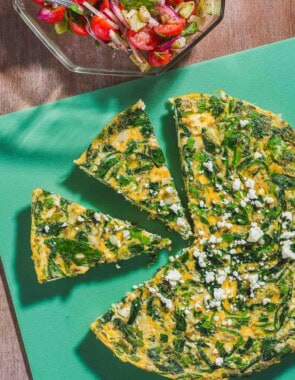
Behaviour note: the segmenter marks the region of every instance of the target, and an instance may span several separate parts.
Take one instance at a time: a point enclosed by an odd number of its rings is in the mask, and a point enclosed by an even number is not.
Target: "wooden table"
[[[3,114],[88,91],[122,82],[127,79],[119,77],[111,77],[79,75],[69,72],[59,64],[56,60],[25,26],[12,9],[11,1],[5,1],[1,6],[0,41],[0,114]],[[223,22],[200,43],[191,54],[182,61],[179,66],[210,59],[242,50],[292,37],[295,35],[295,0],[227,0],[225,16]],[[2,277],[0,284],[0,380],[25,380],[31,377],[26,368],[21,342],[18,338],[18,330],[14,327],[15,319],[10,308]]]

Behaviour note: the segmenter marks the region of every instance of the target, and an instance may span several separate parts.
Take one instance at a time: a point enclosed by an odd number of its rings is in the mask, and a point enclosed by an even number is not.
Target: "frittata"
[[[85,273],[92,267],[105,263],[115,262],[128,259],[139,254],[146,253],[154,257],[159,250],[170,245],[170,239],[163,239],[159,236],[135,227],[129,223],[109,216],[91,209],[86,208],[65,199],[58,195],[53,194],[41,189],[34,189],[32,197],[32,216],[31,239],[32,255],[38,280],[40,283],[65,277],[70,277]]]
[[[195,243],[174,260],[158,271],[154,278],[127,295],[123,300],[94,322],[91,327],[96,336],[120,358],[148,371],[154,371],[168,378],[193,380],[222,379],[234,376],[244,376],[279,362],[284,355],[295,350],[295,300],[294,296],[295,266],[295,171],[294,130],[277,116],[244,101],[230,97],[222,92],[220,97],[200,94],[192,94],[174,99],[184,177],[195,229]]]
[[[186,240],[191,234],[191,229],[186,217],[170,173],[165,163],[165,158],[154,134],[153,127],[145,110],[145,104],[140,100],[134,105],[118,115],[106,126],[88,148],[75,163],[88,174],[122,194],[128,200],[149,213],[150,217],[158,219],[164,222],[168,228],[177,232]]]

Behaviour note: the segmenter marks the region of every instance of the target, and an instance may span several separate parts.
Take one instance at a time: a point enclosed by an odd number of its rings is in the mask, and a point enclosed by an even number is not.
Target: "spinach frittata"
[[[277,116],[245,102],[221,93],[221,97],[199,94],[193,94],[174,99],[184,177],[195,228],[195,243],[174,260],[158,271],[154,278],[127,295],[123,300],[94,322],[91,327],[96,336],[120,358],[148,371],[154,371],[168,378],[183,379],[222,379],[234,376],[243,376],[263,369],[280,361],[283,356],[295,350],[295,261],[295,227],[294,130]]]
[[[32,196],[32,218],[31,239],[32,255],[38,280],[40,283],[64,277],[70,277],[87,272],[90,268],[103,263],[116,262],[120,260],[124,260],[143,253],[147,253],[153,257],[161,249],[170,245],[170,239],[163,239],[159,236],[135,227],[129,223],[81,206],[56,195],[40,189],[35,189]]]
[[[187,221],[171,175],[165,163],[165,158],[154,134],[153,127],[146,112],[144,103],[140,100],[134,105],[116,116],[102,131],[75,163],[87,173],[122,194],[128,200],[149,213],[150,217],[159,219],[165,223],[167,227],[177,232],[186,240],[191,234],[191,229]]]

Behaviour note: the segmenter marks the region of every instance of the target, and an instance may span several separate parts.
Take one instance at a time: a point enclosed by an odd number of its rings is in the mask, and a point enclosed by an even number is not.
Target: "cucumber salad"
[[[38,14],[38,19],[44,22],[53,24],[57,33],[71,32],[84,37],[92,37],[101,45],[126,52],[135,65],[143,72],[147,71],[153,68],[167,65],[173,58],[187,47],[211,22],[213,17],[220,13],[220,1],[211,0],[91,0],[87,2],[83,0],[72,0],[72,6],[68,7],[42,0],[32,0],[41,7]]]

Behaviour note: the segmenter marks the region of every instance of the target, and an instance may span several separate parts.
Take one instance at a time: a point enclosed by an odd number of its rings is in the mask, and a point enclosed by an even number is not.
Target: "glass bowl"
[[[225,0],[200,0],[203,1],[210,1],[212,4],[213,14],[207,17],[203,25],[199,25],[200,32],[195,34],[191,40],[190,44],[173,58],[167,65],[155,68],[146,72],[141,72],[139,68],[132,62],[127,54],[121,51],[102,46],[97,46],[92,38],[79,36],[72,33],[65,33],[57,35],[52,24],[47,24],[37,19],[39,8],[32,0],[13,0],[13,4],[14,8],[22,19],[33,32],[60,62],[69,70],[78,73],[112,75],[135,77],[154,76],[161,74],[170,68],[186,54],[222,20],[224,12]]]

